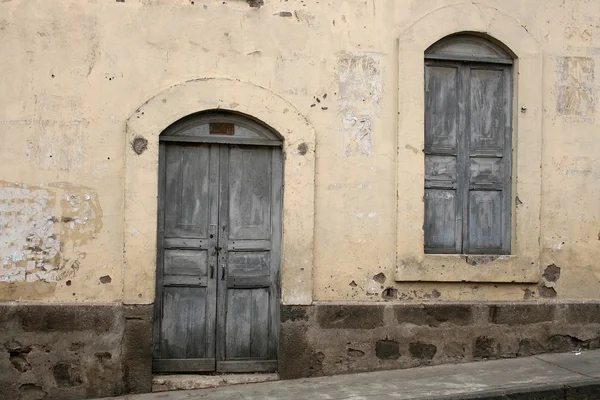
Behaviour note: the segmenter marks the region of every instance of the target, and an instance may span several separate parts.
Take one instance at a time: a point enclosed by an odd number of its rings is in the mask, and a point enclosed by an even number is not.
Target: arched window
[[[426,253],[493,254],[509,254],[511,250],[511,211],[512,85],[512,70],[513,58],[510,53],[494,43],[481,37],[463,34],[445,37],[425,50],[425,198],[424,228],[425,238],[424,248]]]

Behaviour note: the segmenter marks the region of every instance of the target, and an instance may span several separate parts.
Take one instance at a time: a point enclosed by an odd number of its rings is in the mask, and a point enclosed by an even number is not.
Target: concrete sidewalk
[[[600,399],[600,350],[577,353],[548,354],[531,357],[478,362],[366,373],[238,385],[209,389],[164,392],[120,397],[115,399],[140,400],[187,400],[204,399],[227,400],[256,400],[260,399],[279,400],[321,399],[338,400],[345,399],[359,400],[392,399],[396,400],[413,399],[442,399],[446,400],[471,399],[530,399],[549,400]]]

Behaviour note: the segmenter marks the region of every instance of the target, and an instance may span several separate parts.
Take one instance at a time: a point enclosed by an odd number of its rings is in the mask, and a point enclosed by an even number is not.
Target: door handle
[[[215,249],[218,253],[221,249],[222,251],[222,247],[218,246],[215,246]]]
[[[214,277],[214,265],[210,265],[210,279],[213,279]]]
[[[221,280],[224,280],[225,276],[225,266],[223,266],[222,269],[222,273]]]

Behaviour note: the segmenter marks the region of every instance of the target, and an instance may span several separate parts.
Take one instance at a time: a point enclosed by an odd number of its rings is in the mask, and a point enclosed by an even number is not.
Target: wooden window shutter
[[[457,35],[434,44],[426,53],[425,72],[425,148],[424,249],[426,253],[510,254],[511,208],[511,140],[512,58],[505,51],[481,38],[464,35]]]

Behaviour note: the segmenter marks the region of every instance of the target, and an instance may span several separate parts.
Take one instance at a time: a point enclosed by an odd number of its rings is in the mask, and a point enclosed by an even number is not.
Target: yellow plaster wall
[[[263,7],[251,7],[245,0],[211,1],[206,0],[44,1],[0,1],[0,228],[0,299],[57,302],[152,302],[153,252],[136,262],[127,253],[127,238],[136,235],[137,248],[146,252],[153,247],[155,220],[143,218],[154,214],[156,188],[148,187],[148,196],[133,206],[141,224],[127,225],[126,178],[141,173],[125,167],[132,154],[127,123],[148,100],[191,79],[224,78],[243,83],[240,93],[189,94],[182,102],[186,111],[211,105],[261,116],[298,133],[285,147],[287,160],[295,159],[304,167],[295,146],[304,141],[314,144],[314,176],[301,171],[303,189],[287,194],[285,207],[301,204],[309,192],[315,205],[284,216],[288,225],[303,242],[284,253],[283,300],[290,304],[332,300],[381,301],[383,291],[404,301],[440,300],[597,299],[599,291],[600,222],[600,155],[598,91],[600,71],[600,8],[596,0],[509,0],[466,2],[443,0],[384,0],[320,2],[265,0]],[[527,249],[513,258],[531,260],[523,283],[483,282],[409,282],[398,271],[405,264],[414,272],[419,265],[401,262],[422,253],[422,141],[410,139],[420,137],[423,116],[418,107],[422,94],[422,46],[449,28],[488,32],[507,45],[528,50],[535,65],[522,69],[519,61],[515,110],[517,191],[520,201],[514,231],[515,248]],[[513,280],[498,278],[504,267],[492,263],[473,267],[460,258],[451,270],[455,280]],[[153,115],[155,127],[167,125],[173,113]],[[551,264],[561,269],[559,279],[552,283],[552,267],[543,279],[542,275]],[[314,131],[314,139],[297,125],[306,120]],[[286,161],[286,179],[292,178],[292,162]],[[434,275],[439,267],[433,260],[427,270]],[[527,114],[520,114],[521,99],[528,104]],[[254,98],[254,88],[262,88],[267,93]],[[283,241],[295,242],[289,229]],[[404,67],[415,76],[400,74]],[[139,176],[154,176],[151,169]]]

